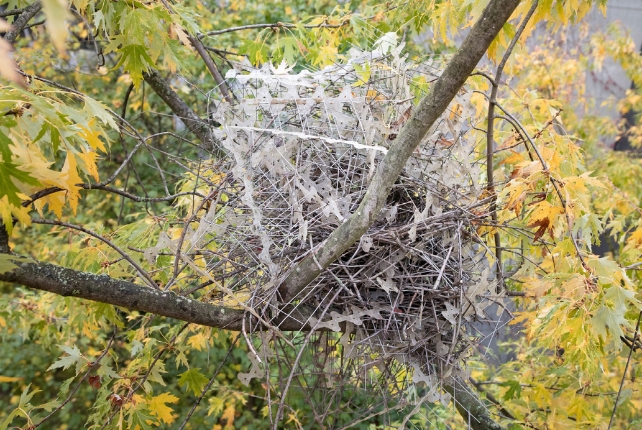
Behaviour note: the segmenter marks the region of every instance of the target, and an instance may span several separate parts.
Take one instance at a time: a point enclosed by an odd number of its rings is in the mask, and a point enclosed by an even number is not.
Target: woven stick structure
[[[488,259],[488,250],[477,235],[476,221],[486,216],[488,199],[484,200],[475,142],[468,140],[474,110],[470,103],[471,92],[463,89],[406,165],[377,221],[362,239],[318,277],[292,303],[317,307],[309,322],[312,332],[277,335],[263,324],[246,327],[246,334],[256,339],[250,344],[252,368],[239,376],[245,384],[258,377],[270,384],[282,411],[290,388],[297,385],[315,409],[322,427],[340,411],[352,410],[352,417],[442,398],[439,379],[460,370],[459,364],[476,342],[469,327],[485,317],[483,310],[499,296]],[[403,48],[383,38],[372,52],[353,52],[348,62],[313,72],[294,73],[285,66],[255,68],[241,63],[225,77],[237,100],[233,105],[224,102],[212,107],[213,133],[220,144],[218,161],[211,167],[222,175],[197,229],[186,234],[189,250],[210,249],[207,272],[225,273],[224,289],[212,289],[212,300],[254,309],[263,321],[269,322],[278,310],[277,288],[296,263],[311,253],[359,206],[374,173],[418,99],[441,72],[430,64],[412,65],[401,53]],[[351,403],[345,393],[372,392],[370,405]],[[148,259],[169,243],[169,239],[148,251]]]

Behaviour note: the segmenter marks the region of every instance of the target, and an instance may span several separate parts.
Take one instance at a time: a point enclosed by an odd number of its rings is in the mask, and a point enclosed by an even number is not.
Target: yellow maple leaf
[[[43,209],[46,204],[49,210],[53,212],[59,220],[62,216],[62,209],[65,202],[65,198],[62,192],[57,192],[44,197],[33,203],[36,209],[41,216],[43,215]]]
[[[151,414],[159,418],[159,420],[167,424],[170,424],[175,421],[175,417],[172,415],[173,409],[165,404],[168,403],[178,403],[179,398],[171,394],[167,393],[162,393],[159,395],[151,398],[147,403],[147,407]]]
[[[233,404],[228,404],[228,405],[225,409],[221,417],[221,419],[225,419],[226,421],[225,428],[233,428],[233,425],[235,417],[235,408]]]
[[[99,175],[97,167],[96,162],[98,156],[97,152],[89,151],[83,149],[82,153],[77,155],[83,162],[85,166],[85,171],[93,177],[97,181],[99,181]]]
[[[103,152],[107,152],[103,142],[100,140],[100,136],[102,136],[102,132],[96,130],[92,127],[95,122],[95,117],[87,123],[89,127],[79,126],[83,131],[81,135],[89,144],[94,150],[100,150]]]
[[[27,226],[31,224],[31,218],[29,215],[29,209],[19,206],[15,206],[8,201],[8,196],[4,195],[0,200],[0,218],[3,222],[8,234],[11,235],[13,224],[12,220],[14,216],[21,223]]]
[[[199,351],[200,351],[204,350],[207,346],[208,341],[209,337],[204,335],[204,333],[200,332],[188,338],[188,342],[190,346],[191,346]]]
[[[78,203],[80,196],[79,191],[81,187],[77,186],[83,182],[77,172],[77,162],[74,155],[69,152],[68,151],[65,163],[61,172],[65,175],[64,180],[65,185],[64,187],[67,191],[67,201],[74,215],[76,214]]]

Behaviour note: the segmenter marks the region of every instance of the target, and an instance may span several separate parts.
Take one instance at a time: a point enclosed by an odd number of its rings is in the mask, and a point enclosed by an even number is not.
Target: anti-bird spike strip
[[[308,343],[308,358],[274,351],[282,344],[258,325],[246,329],[264,341],[250,355],[253,365],[249,372],[239,376],[246,384],[253,378],[264,378],[269,365],[282,367],[282,375],[295,375],[297,383],[310,389],[310,398],[321,415],[340,407],[339,397],[330,393],[346,384],[378,394],[379,402],[402,399],[410,404],[419,396],[409,387],[422,386],[423,400],[439,400],[438,377],[460,371],[459,364],[475,342],[470,326],[478,320],[487,320],[484,310],[498,295],[486,253],[473,225],[476,215],[484,212],[478,155],[468,136],[474,111],[469,101],[471,92],[463,89],[408,162],[378,220],[363,238],[299,295],[298,302],[318,307],[317,318],[309,321],[319,332],[313,335],[291,334],[290,343]],[[206,268],[217,273],[231,273],[225,285],[269,322],[277,305],[275,290],[289,269],[318,246],[357,207],[376,168],[419,97],[441,71],[431,63],[410,64],[392,36],[386,35],[371,52],[352,51],[348,62],[314,72],[267,65],[259,69],[240,63],[225,78],[238,100],[233,106],[224,101],[212,107],[212,119],[222,125],[212,130],[227,160],[217,160],[217,170],[232,174],[196,230],[189,234],[189,246],[195,249],[208,247],[217,250]],[[227,296],[215,298],[234,304]],[[287,389],[288,377],[279,382]]]

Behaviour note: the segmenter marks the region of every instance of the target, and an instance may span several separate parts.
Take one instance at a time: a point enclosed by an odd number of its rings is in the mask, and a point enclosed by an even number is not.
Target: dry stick
[[[134,261],[131,257],[115,244],[106,238],[94,232],[83,227],[68,223],[54,220],[36,219],[32,219],[31,222],[38,224],[63,226],[69,228],[80,231],[93,237],[105,243],[116,251],[135,268],[141,277],[146,280],[150,287],[158,289],[158,285],[154,282],[147,272]]]
[[[201,395],[198,398],[188,413],[185,419],[178,430],[184,430],[187,423],[206,394],[214,383],[216,377],[229,357],[236,343],[240,337],[240,333],[235,339],[230,346],[226,355],[221,362],[211,378],[207,384],[202,391]]]
[[[108,352],[115,338],[117,331],[115,330],[105,349],[103,352],[94,362],[90,363],[90,367],[83,377],[74,388],[68,396],[66,400],[60,405],[45,417],[38,423],[29,428],[33,430],[37,428],[65,406],[73,397],[81,385],[87,378],[93,370],[95,368]]]
[[[635,348],[633,346],[630,350],[622,377],[618,392],[616,397],[615,402],[612,413],[607,430],[610,430],[613,424],[615,417],[617,409],[620,396],[625,382],[626,376],[627,371],[631,361],[633,352]],[[640,312],[638,316],[633,338],[635,340],[637,337],[642,317],[642,312]]]
[[[407,161],[435,122],[442,114],[459,91],[505,23],[519,4],[519,0],[491,0],[442,74],[433,84],[430,92],[423,98],[401,130],[384,159],[378,166],[365,195],[356,211],[339,227],[335,230],[315,253],[316,257],[322,268],[326,268],[339,257],[367,231],[377,218],[387,199],[389,193]],[[312,256],[309,255],[293,268],[278,289],[281,300],[287,302],[292,300],[312,281],[322,272],[317,266]]]
[[[492,89],[488,105],[487,128],[487,148],[486,152],[487,174],[487,189],[493,198],[489,209],[493,222],[497,224],[497,208],[494,183],[493,175],[494,171],[493,164],[494,142],[494,112],[498,89],[502,76],[503,70],[515,46],[527,24],[537,8],[538,0],[534,0],[531,7],[523,19],[516,33],[510,43],[496,70],[494,80],[491,80]],[[502,265],[501,246],[500,235],[497,229],[494,234],[495,250],[495,254],[497,261],[497,271],[502,289],[505,289]]]

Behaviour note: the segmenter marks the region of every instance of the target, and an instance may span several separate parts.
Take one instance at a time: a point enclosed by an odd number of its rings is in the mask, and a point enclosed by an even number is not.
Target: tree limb
[[[27,27],[28,23],[42,8],[42,4],[38,1],[23,9],[21,13],[12,24],[12,29],[5,34],[4,39],[10,43],[14,43],[20,33]]]
[[[447,108],[505,23],[519,4],[519,0],[492,0],[484,10],[481,16],[428,94],[422,99],[401,131],[384,159],[379,165],[364,198],[356,211],[338,228],[334,231],[316,252],[300,262],[289,274],[279,288],[281,300],[289,302],[334,261],[338,258],[364,234],[373,223],[386,202],[387,196],[410,156],[439,117]]]
[[[453,401],[458,411],[470,428],[474,430],[502,430],[502,427],[491,418],[488,409],[484,404],[470,389],[460,378],[452,378],[448,383],[444,383],[443,388],[447,392],[453,397]]]
[[[240,309],[214,305],[176,295],[172,292],[162,291],[132,283],[128,281],[115,279],[108,276],[82,272],[42,262],[24,263],[15,262],[18,268],[6,273],[0,273],[0,281],[10,282],[22,285],[28,288],[51,292],[62,296],[80,298],[155,314],[201,325],[237,331],[241,331],[243,318],[256,323],[255,319]],[[284,331],[309,330],[308,318],[314,313],[303,307],[286,307],[270,322]],[[5,242],[0,238],[0,251],[9,250]],[[0,234],[7,238],[4,228],[0,228]]]
[[[215,141],[210,130],[210,125],[199,117],[171,87],[167,81],[163,78],[157,70],[151,69],[143,75],[145,81],[168,106],[185,124],[190,131],[194,133],[205,146],[211,149],[215,147]]]

